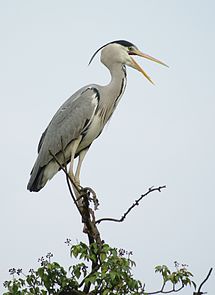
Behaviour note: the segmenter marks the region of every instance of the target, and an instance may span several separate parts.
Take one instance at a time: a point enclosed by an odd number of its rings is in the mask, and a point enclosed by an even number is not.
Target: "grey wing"
[[[37,150],[39,154],[41,148],[46,134],[48,127],[47,127],[44,132],[43,132],[38,145],[38,150]]]
[[[98,105],[98,91],[94,88],[86,88],[76,95],[73,96],[63,104],[61,108],[57,112],[50,123],[47,129],[42,136],[40,145],[40,149],[39,154],[41,153],[42,155],[40,160],[42,165],[46,165],[52,158],[49,152],[49,150],[55,155],[62,150],[61,137],[63,141],[64,149],[73,140],[77,138],[85,129],[87,125],[89,125],[92,120]]]
[[[62,141],[63,143],[64,149],[75,139],[79,137],[91,123],[98,106],[99,98],[99,94],[96,86],[89,86],[81,89],[68,99],[60,108],[56,113],[45,131],[42,135],[38,147],[38,151],[39,153],[36,161],[31,173],[31,177],[28,186],[29,191],[41,171],[41,168],[45,167],[53,159],[50,153],[50,151],[55,155],[62,151]]]

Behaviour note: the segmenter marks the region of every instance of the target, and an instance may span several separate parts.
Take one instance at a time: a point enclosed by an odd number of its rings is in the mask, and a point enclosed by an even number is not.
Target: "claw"
[[[88,192],[93,195],[92,196],[91,198],[89,194],[89,201],[93,201],[94,206],[94,210],[97,210],[99,205],[99,201],[97,197],[96,193],[93,189],[89,187],[86,187],[82,189],[86,192]]]

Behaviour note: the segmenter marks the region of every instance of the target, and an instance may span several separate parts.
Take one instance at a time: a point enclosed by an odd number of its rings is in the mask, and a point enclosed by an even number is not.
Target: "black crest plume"
[[[100,47],[93,55],[90,60],[88,65],[90,65],[90,64],[98,52],[106,46],[110,44],[115,44],[113,43],[119,44],[126,47],[136,47],[135,45],[128,41],[124,40],[115,40],[117,41],[113,41],[106,44]]]

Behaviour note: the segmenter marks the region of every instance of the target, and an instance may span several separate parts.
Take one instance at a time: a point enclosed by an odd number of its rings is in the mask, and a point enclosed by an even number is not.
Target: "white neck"
[[[105,93],[104,94],[104,102],[106,106],[108,106],[110,112],[113,112],[119,101],[124,93],[127,81],[126,76],[126,67],[119,63],[115,63],[110,66],[112,67],[108,67],[109,70],[111,75],[111,79],[110,83],[103,88]]]
[[[110,118],[114,111],[123,94],[125,90],[127,80],[126,77],[126,67],[119,63],[115,63],[108,67],[111,75],[111,80],[109,84],[101,87],[101,94],[103,98],[100,102],[100,110],[104,125],[105,125]]]

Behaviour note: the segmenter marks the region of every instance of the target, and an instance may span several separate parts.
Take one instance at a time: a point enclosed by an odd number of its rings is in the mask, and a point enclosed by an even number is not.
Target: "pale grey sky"
[[[50,251],[54,253],[54,258],[65,266],[70,264],[69,252],[63,241],[69,237],[75,243],[86,238],[81,232],[80,218],[69,196],[63,174],[59,173],[40,193],[30,193],[26,189],[30,171],[35,160],[38,141],[51,118],[63,101],[79,88],[89,83],[108,83],[108,72],[97,57],[89,68],[87,64],[94,51],[102,45],[116,39],[125,39],[137,45],[142,51],[160,59],[170,65],[168,69],[144,60],[137,59],[157,85],[151,85],[141,74],[128,68],[128,83],[126,91],[112,119],[103,133],[92,146],[85,160],[82,170],[82,183],[95,189],[101,201],[97,217],[120,217],[132,202],[153,185],[167,185],[167,189],[160,194],[156,193],[146,198],[139,207],[134,210],[123,224],[105,223],[100,225],[101,235],[110,245],[132,250],[137,264],[135,271],[137,278],[144,279],[149,289],[153,290],[161,285],[152,268],[158,264],[173,265],[174,260],[188,264],[195,275],[195,280],[200,283],[210,268],[215,266],[214,207],[214,160],[215,140],[214,136],[215,116],[214,78],[215,26],[214,14],[215,8],[214,1],[178,1],[174,0],[152,1],[143,0],[134,2],[124,1],[48,1],[9,1],[0,1],[0,26],[1,44],[0,48],[1,146],[1,188],[0,219],[1,228],[0,283],[9,278],[8,269],[12,267],[21,267],[27,272],[29,268],[36,267],[38,258]],[[215,271],[203,291],[213,294],[215,286]],[[190,289],[181,291],[182,295],[192,294]]]

